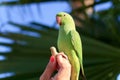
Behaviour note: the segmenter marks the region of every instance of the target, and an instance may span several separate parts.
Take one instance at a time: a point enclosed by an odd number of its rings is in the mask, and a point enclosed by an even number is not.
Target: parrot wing
[[[81,75],[84,79],[82,80],[86,80],[86,78],[84,74],[84,71],[82,61],[82,45],[80,37],[78,32],[74,30],[70,31],[70,36],[71,40],[70,38],[71,42],[71,43],[75,51],[78,58],[79,58],[80,66],[80,71]]]
[[[78,58],[79,58],[80,62],[82,62],[82,46],[80,37],[77,31],[73,30],[71,31],[70,32],[70,38],[72,39],[70,39],[73,47],[75,51]]]

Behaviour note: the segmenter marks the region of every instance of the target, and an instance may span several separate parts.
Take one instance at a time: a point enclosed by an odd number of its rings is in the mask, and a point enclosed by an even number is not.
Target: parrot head
[[[56,19],[57,23],[61,26],[67,24],[74,24],[74,22],[71,16],[72,15],[68,15],[70,14],[63,12],[61,12],[56,15]]]

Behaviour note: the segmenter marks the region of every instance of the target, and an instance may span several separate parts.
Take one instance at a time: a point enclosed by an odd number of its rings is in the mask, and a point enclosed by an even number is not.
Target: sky
[[[9,31],[10,32],[18,32],[18,34],[21,30],[18,28],[17,28],[14,26],[7,24],[5,24],[9,21],[11,21],[24,24],[30,22],[35,21],[41,23],[46,24],[50,26],[56,25],[55,24],[55,15],[59,12],[63,11],[70,12],[71,10],[70,5],[68,3],[64,2],[51,2],[47,3],[40,3],[39,5],[33,4],[28,5],[24,5],[24,7],[22,6],[10,6],[12,7],[6,6],[0,6],[0,31],[3,32]],[[94,8],[96,12],[101,10],[110,8],[112,5],[112,3],[110,2],[106,2],[108,3],[98,5]],[[14,42],[13,40],[2,37],[0,37],[0,43],[8,43],[12,44]],[[11,48],[6,46],[0,45],[0,52],[4,52],[9,51],[7,52],[11,51]],[[2,73],[0,74],[0,78],[8,77],[14,75],[14,73],[12,72],[8,72],[6,73]],[[2,61],[6,59],[6,57],[2,55],[0,55],[0,61]],[[11,1],[9,0],[0,0],[0,4],[3,1]],[[117,79],[118,80],[120,80],[120,74]],[[39,6],[39,11],[38,9]],[[9,16],[8,14],[9,11]],[[49,11],[48,9],[49,7]]]
[[[4,6],[0,7],[0,25],[4,25],[2,26],[0,26],[0,31],[2,32],[6,32],[6,31],[18,33],[22,30],[21,29],[16,27],[16,26],[11,25],[9,24],[5,24],[9,21],[11,21],[19,23],[26,24],[26,23],[34,21],[37,22],[44,24],[46,24],[50,26],[53,26],[55,23],[55,15],[59,12],[63,11],[70,12],[70,8],[68,3],[64,2],[61,3],[61,4],[58,2],[55,3],[53,2],[49,3],[39,4],[39,10],[37,9],[38,5],[34,4],[27,5],[21,6],[13,6],[10,8],[9,8],[10,6],[6,6],[8,7]],[[0,38],[0,42],[7,43],[13,43],[13,41],[12,40],[1,37]],[[4,48],[6,47],[0,45],[0,52],[9,51],[10,51],[10,48],[8,47]],[[48,6],[50,11],[47,12],[46,10],[48,10]],[[58,6],[62,6],[62,8],[60,7]],[[9,15],[7,14],[9,11]]]
[[[18,28],[14,26],[7,24],[5,24],[9,21],[17,22],[18,23],[22,23],[22,24],[34,21],[39,22],[43,24],[48,24],[46,25],[53,26],[55,23],[55,15],[59,12],[63,11],[70,12],[70,8],[68,3],[64,2],[60,3],[61,2],[55,2],[57,3],[50,2],[52,3],[47,3],[36,5],[37,4],[24,5],[24,7],[22,6],[12,6],[10,9],[8,5],[7,7],[5,6],[0,6],[0,31],[4,33],[5,32],[7,31],[12,32],[19,33],[21,30]],[[9,48],[11,47],[0,45],[0,53],[9,52],[13,49]],[[0,78],[10,77],[11,76],[15,75],[15,73],[13,72],[8,72],[4,73],[0,73]],[[14,41],[10,39],[2,37],[0,37],[0,43],[7,43],[12,44]],[[0,61],[2,61],[6,60],[6,57],[2,55],[0,55]],[[7,14],[9,11],[10,16]],[[33,33],[31,34],[38,35],[34,33]],[[39,6],[39,11],[37,7]],[[8,0],[3,0],[6,1],[10,1]],[[20,9],[21,11],[22,9],[21,14],[20,11]],[[49,12],[48,10],[49,7]],[[22,12],[23,11],[24,11],[26,12]],[[1,0],[0,1],[1,3]],[[59,7],[60,6],[62,7]],[[2,26],[3,25],[5,26]]]

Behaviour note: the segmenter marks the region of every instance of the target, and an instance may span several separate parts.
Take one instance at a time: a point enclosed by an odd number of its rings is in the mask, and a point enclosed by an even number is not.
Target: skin
[[[63,52],[61,52],[57,54],[56,53],[58,53],[56,51],[52,51],[52,55],[50,58],[50,60],[47,66],[46,67],[46,68],[42,75],[41,75],[39,80],[70,80],[71,70],[71,66],[67,57]],[[57,69],[58,72],[53,76],[51,75],[56,71],[56,66],[59,66],[59,69]],[[54,54],[56,54],[57,55],[53,55]]]
[[[60,52],[63,51],[68,57],[71,64],[72,69],[71,72],[71,80],[78,80],[79,78],[79,73],[80,73],[82,80],[86,80],[84,73],[82,61],[82,46],[80,37],[77,31],[76,31],[74,22],[71,16],[68,14],[64,12],[61,12],[57,14],[56,17],[57,22],[59,25],[60,26],[58,38],[58,48]]]

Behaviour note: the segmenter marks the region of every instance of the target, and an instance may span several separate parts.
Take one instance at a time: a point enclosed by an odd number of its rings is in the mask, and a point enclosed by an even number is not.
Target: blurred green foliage
[[[83,27],[81,29],[78,25],[77,28],[78,32],[80,33],[83,45],[83,52],[85,73],[87,77],[88,80],[116,80],[117,75],[120,73],[120,45],[120,17],[120,1],[118,0],[100,0],[89,6],[80,8],[77,9],[72,11],[71,13],[76,12],[81,13],[80,9],[84,12],[86,8],[93,6],[110,1],[113,3],[112,7],[106,10],[101,11],[97,12],[93,12],[92,16],[85,16],[88,17],[81,21],[81,19],[78,19],[79,22],[81,22]],[[45,67],[48,62],[50,56],[50,52],[49,47],[53,46],[57,47],[57,43],[58,29],[57,29],[53,26],[54,27],[47,26],[49,25],[44,25],[40,23],[34,22],[29,23],[29,25],[25,25],[17,23],[12,22],[8,22],[8,24],[19,27],[21,29],[21,33],[15,33],[9,32],[5,34],[1,32],[0,31],[0,36],[12,39],[15,42],[12,44],[4,43],[0,43],[2,45],[8,46],[12,48],[12,52],[4,53],[0,53],[0,55],[4,55],[8,58],[4,61],[0,61],[0,73],[11,72],[17,73],[13,76],[1,79],[0,80],[38,80]],[[21,5],[26,4],[46,2],[50,0],[20,0],[18,1],[1,3],[0,5]],[[40,34],[41,35],[40,37],[36,37],[22,34],[22,31],[33,31]],[[30,26],[35,25],[43,29],[39,30],[32,27]],[[27,44],[22,44],[22,42],[24,42]],[[73,16],[74,18],[78,16]]]

